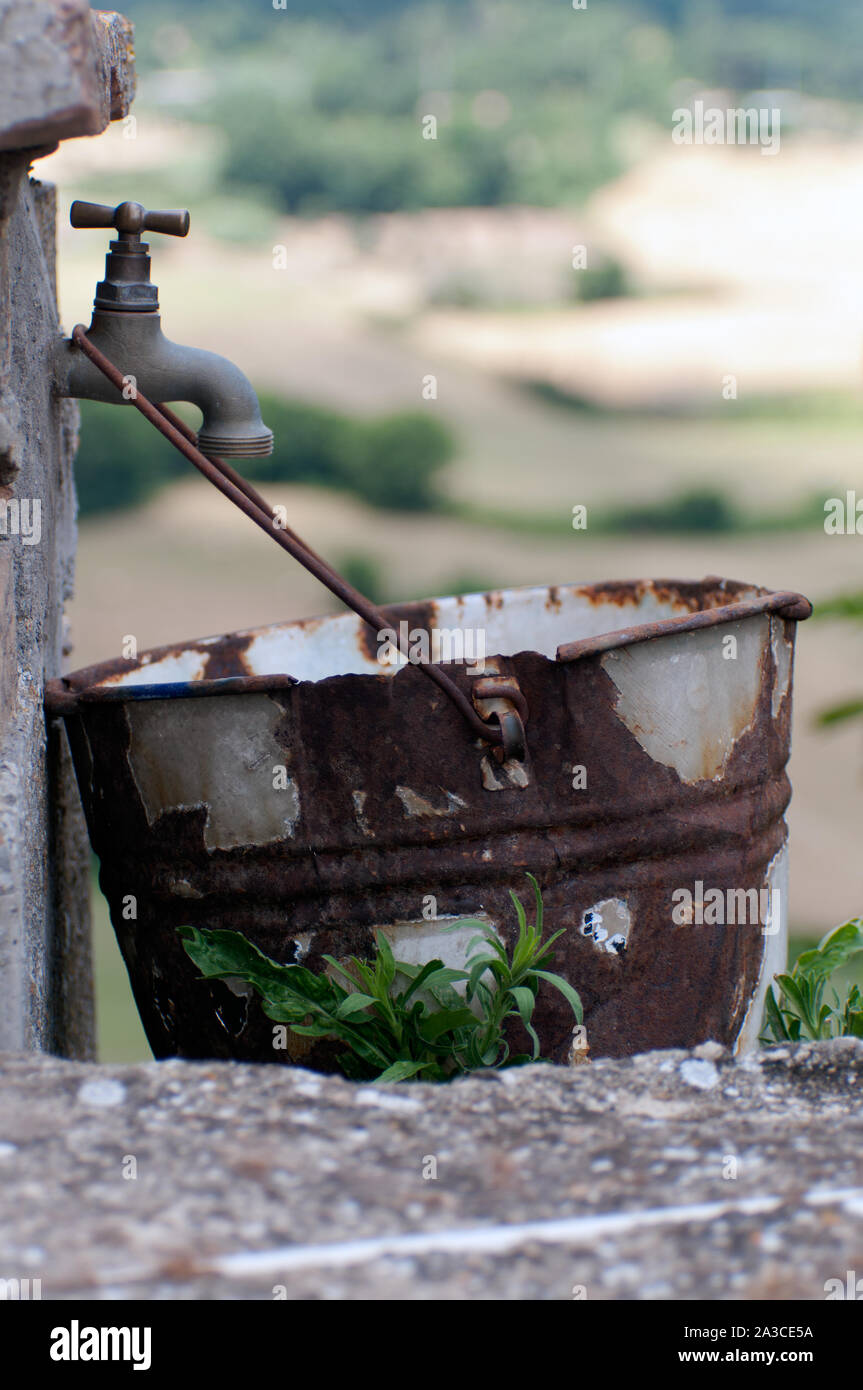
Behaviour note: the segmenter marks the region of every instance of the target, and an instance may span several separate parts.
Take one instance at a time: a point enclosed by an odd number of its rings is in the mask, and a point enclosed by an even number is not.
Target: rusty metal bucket
[[[496,712],[505,737],[500,751],[475,736],[451,701],[413,664],[382,666],[374,632],[354,614],[294,622],[163,648],[80,671],[48,686],[48,708],[65,720],[101,881],[147,1035],[155,1054],[331,1064],[327,1050],[297,1037],[287,1054],[273,1050],[273,1027],[252,996],[200,978],[176,937],[181,924],[236,928],[270,955],[320,968],[322,953],[372,955],[375,927],[383,927],[402,959],[463,961],[467,936],[442,931],[460,916],[483,916],[506,941],[516,925],[508,890],[526,895],[525,869],[540,879],[549,926],[566,928],[552,965],[582,993],[590,1055],[619,1055],[716,1039],[741,1049],[756,1041],[766,983],[785,958],[786,856],[792,665],[796,622],[812,610],[802,597],[711,577],[699,582],[654,581],[514,590],[391,607],[389,614],[450,661],[444,667],[485,718]],[[535,1017],[545,1056],[565,1060],[573,1019],[556,991],[541,992]]]

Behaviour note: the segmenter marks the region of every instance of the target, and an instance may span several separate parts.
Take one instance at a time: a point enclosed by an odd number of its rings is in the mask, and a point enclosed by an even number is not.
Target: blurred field
[[[312,221],[279,218],[263,204],[236,204],[215,186],[219,136],[142,112],[136,142],[116,129],[95,142],[73,142],[39,167],[61,184],[60,279],[64,325],[87,320],[106,245],[104,233],[70,231],[65,211],[72,196],[190,205],[193,233],[185,244],[153,236],[151,250],[168,336],[231,356],[261,388],[363,414],[404,407],[439,412],[456,433],[460,451],[444,482],[452,500],[513,517],[505,531],[444,516],[380,513],[339,494],[283,485],[268,489],[301,534],[336,563],[356,554],[375,560],[387,598],[419,597],[466,587],[718,574],[804,592],[814,600],[863,585],[854,537],[827,537],[819,525],[788,534],[613,538],[573,532],[556,537],[518,532],[518,518],[528,513],[568,516],[575,502],[612,509],[696,486],[714,486],[747,516],[860,484],[861,411],[858,391],[863,301],[857,232],[863,211],[863,144],[855,138],[792,147],[774,162],[749,151],[670,151],[648,140],[637,165],[578,209],[499,208],[388,214],[359,223],[336,215]],[[130,632],[140,647],[325,611],[329,602],[320,587],[197,478],[161,493],[146,509],[82,523],[75,598],[69,609],[76,666],[114,656]],[[817,933],[861,910],[863,886],[858,847],[863,788],[863,744],[858,723],[816,734],[815,711],[863,689],[863,628],[814,621],[800,627],[793,759],[791,918],[796,932]],[[101,900],[95,909],[102,1054],[116,1058],[147,1055]],[[636,295],[582,305],[567,299],[571,248],[578,241],[600,248],[623,263]],[[738,377],[739,400],[722,401],[721,383],[728,372]],[[574,399],[570,409],[535,391],[537,384]],[[430,373],[437,379],[437,399],[424,402],[421,386]],[[273,269],[275,245],[287,248],[286,269]],[[466,284],[479,302],[464,304]]]
[[[451,495],[472,503],[539,510],[618,497],[632,501],[707,482],[716,483],[745,508],[856,485],[863,406],[859,391],[863,285],[854,232],[863,217],[863,142],[799,141],[778,160],[759,159],[758,151],[655,148],[626,176],[602,190],[582,210],[510,208],[460,209],[380,215],[357,225],[349,218],[277,219],[259,207],[243,244],[217,240],[211,192],[190,198],[193,231],[187,242],[153,236],[153,275],[160,287],[164,328],[173,339],[226,351],[261,388],[365,414],[405,407],[439,412],[457,431],[461,453],[447,483]],[[115,129],[96,142],[74,141],[36,167],[63,188],[59,224],[61,308],[65,325],[87,320],[107,240],[100,232],[72,232],[66,213],[71,196],[105,196],[106,170],[128,192],[157,174],[163,185],[191,148],[199,176],[215,157],[205,131],[147,115],[134,142]],[[560,298],[578,274],[569,267],[574,243],[618,255],[639,292],[635,297],[568,306]],[[440,288],[454,278],[493,299],[501,292],[523,298],[518,309],[440,306]],[[554,409],[523,388],[540,382],[616,412],[610,415]],[[763,396],[818,401],[818,409],[758,413]],[[730,373],[737,379],[737,400],[722,400],[722,383]],[[437,399],[423,400],[423,383],[430,373],[437,379]],[[829,393],[854,401],[857,408],[831,409]],[[286,268],[273,268],[273,246],[285,248]],[[553,301],[535,306],[550,282],[558,287]]]
[[[94,873],[91,896],[98,1055],[102,1061],[131,1062],[150,1059],[152,1055],[135,1006],[125,966],[110,923],[106,902],[99,891]]]

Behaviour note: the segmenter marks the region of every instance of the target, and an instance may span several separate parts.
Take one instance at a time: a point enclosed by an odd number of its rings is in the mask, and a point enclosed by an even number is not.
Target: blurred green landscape
[[[261,246],[285,215],[314,223],[331,215],[349,217],[358,245],[381,238],[376,215],[437,209],[582,208],[588,197],[631,167],[644,133],[668,130],[671,110],[701,92],[744,105],[780,105],[785,140],[814,122],[842,136],[860,127],[860,73],[854,37],[863,38],[863,13],[845,0],[815,9],[801,0],[608,0],[578,14],[558,0],[534,0],[530,7],[504,0],[373,0],[369,3],[250,0],[231,5],[204,0],[130,2],[141,82],[134,120],[144,126],[152,114],[199,130],[203,142],[188,158],[166,158],[135,172],[135,195],[145,203],[193,203],[196,226],[230,246]],[[414,410],[370,427],[317,401],[278,400],[269,392],[266,407],[277,422],[277,457],[256,474],[261,479],[340,487],[367,501],[396,508],[434,507],[442,498],[434,476],[457,451],[451,425]],[[566,270],[534,300],[505,265],[484,275],[450,266],[423,286],[428,306],[501,310],[616,300],[644,293],[637,275],[594,236],[591,261],[578,276]],[[104,410],[85,402],[79,483],[82,516],[139,503],[183,470],[164,445],[143,440],[128,418],[106,427]],[[751,389],[735,406],[736,421],[797,418],[812,429],[860,426],[863,408],[857,391],[811,389],[779,396]],[[669,496],[635,523],[659,531],[728,529],[746,522],[719,488],[710,492],[710,506],[690,505],[686,488]],[[719,415],[723,402],[684,390],[634,405],[682,417]],[[522,383],[549,401],[595,411],[602,402],[546,379]],[[98,171],[98,197],[110,201],[128,196],[129,170],[119,161]],[[811,498],[755,522],[803,524],[811,519]],[[120,443],[128,464],[121,475],[111,464]],[[421,138],[428,116],[438,122],[434,141]]]
[[[562,0],[431,0],[363,0],[317,4],[289,0],[275,11],[270,0],[224,5],[201,0],[135,5],[126,6],[136,24],[139,60],[146,74],[194,68],[201,79],[189,88],[156,81],[162,104],[227,132],[224,181],[284,211],[315,215],[329,211],[361,213],[453,206],[577,204],[624,167],[616,136],[622,119],[632,115],[666,125],[670,95],[683,96],[687,84],[742,93],[778,91],[859,102],[863,12],[850,0],[833,0],[815,7],[803,0],[608,0],[575,14]],[[417,141],[417,118],[435,114],[447,132],[445,157],[430,161]]]
[[[86,319],[108,238],[67,227],[71,198],[191,208],[189,239],[152,236],[151,253],[167,335],[230,356],[253,380],[277,444],[272,458],[242,465],[315,547],[379,602],[490,587],[711,572],[802,591],[827,605],[826,618],[801,629],[796,680],[791,910],[793,931],[810,938],[861,909],[857,845],[863,778],[860,719],[823,724],[824,709],[861,710],[863,629],[853,598],[863,583],[852,538],[824,535],[824,501],[859,486],[863,275],[858,233],[863,214],[862,8],[842,0],[814,7],[802,0],[591,0],[579,11],[566,0],[335,0],[274,6],[271,0],[130,0],[121,7],[135,24],[139,91],[131,117],[95,140],[70,141],[34,169],[57,182],[61,311],[66,329]],[[115,655],[126,632],[141,647],[331,610],[335,603],[214,495],[134,411],[84,402],[77,476],[81,523],[75,601],[70,605],[75,667]],[[679,148],[670,139],[673,111],[694,102],[781,110],[782,149],[772,158],[751,147]],[[102,1056],[148,1055],[101,896],[93,890]],[[589,508],[587,532],[572,531],[573,504]]]

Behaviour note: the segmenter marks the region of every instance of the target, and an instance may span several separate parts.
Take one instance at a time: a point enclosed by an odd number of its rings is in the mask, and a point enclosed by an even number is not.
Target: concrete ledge
[[[284,1067],[174,1062],[108,1067],[12,1053],[0,1059],[0,1279],[41,1279],[41,1298],[368,1299],[825,1299],[825,1281],[863,1273],[863,1041],[840,1041],[773,1050],[735,1062],[715,1044],[565,1069],[539,1066],[438,1087],[420,1085],[380,1088]]]
[[[0,0],[0,150],[51,146],[69,137],[98,134],[112,121],[126,115],[134,93],[135,78],[132,24],[121,15],[108,11],[91,11],[87,0]]]

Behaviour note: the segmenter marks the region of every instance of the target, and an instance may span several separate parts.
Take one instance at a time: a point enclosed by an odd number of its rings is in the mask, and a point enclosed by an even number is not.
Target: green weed
[[[825,999],[830,977],[856,954],[863,951],[863,919],[856,918],[828,932],[815,947],[800,953],[790,973],[776,975],[766,997],[765,1028],[761,1041],[767,1043],[825,1039],[842,1036],[863,1037],[863,996],[857,983],[848,987],[843,998],[831,986]]]
[[[394,1082],[416,1079],[444,1082],[464,1073],[514,1066],[540,1060],[540,1042],[531,1020],[542,982],[562,992],[579,1024],[582,1020],[581,998],[567,981],[543,968],[561,931],[542,941],[542,893],[531,874],[536,904],[535,924],[530,926],[521,900],[512,892],[520,932],[510,954],[484,922],[465,918],[445,930],[476,926],[481,930],[470,941],[464,970],[452,969],[436,958],[420,966],[396,960],[384,932],[376,932],[377,952],[372,962],[353,957],[346,963],[324,955],[328,970],[317,974],[299,965],[273,962],[238,932],[185,926],[178,929],[186,952],[206,978],[239,979],[251,985],[260,996],[264,1014],[302,1036],[340,1040],[346,1048],[337,1060],[348,1078]],[[521,1022],[531,1042],[530,1052],[512,1053],[506,1034],[510,1020]]]

